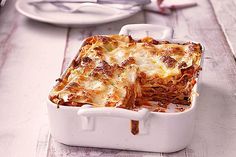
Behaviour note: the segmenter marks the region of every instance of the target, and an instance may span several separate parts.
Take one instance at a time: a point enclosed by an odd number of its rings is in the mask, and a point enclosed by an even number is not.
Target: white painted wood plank
[[[211,3],[217,16],[218,21],[222,28],[224,32],[228,42],[235,57],[236,57],[236,0],[226,0],[222,1],[218,0],[210,0]]]
[[[66,29],[62,28],[56,28],[53,26],[32,21],[18,14],[14,9],[14,1],[7,1],[7,4],[1,12],[0,17],[0,91],[0,100],[1,104],[0,115],[0,156],[14,157],[25,156],[35,156],[36,153],[37,141],[41,127],[48,123],[46,112],[46,106],[45,101],[52,82],[59,74],[64,53]]]
[[[49,125],[47,124],[46,124],[42,126],[41,127],[39,131],[39,135],[37,140],[36,149],[36,155],[34,156],[39,157],[46,157],[48,154],[50,135],[49,129]]]
[[[88,147],[76,147],[66,146],[57,142],[52,138],[50,141],[50,145],[48,155],[50,157],[112,157],[155,157],[161,157],[161,154],[157,153],[140,152],[134,151],[119,150],[111,149],[94,148]]]

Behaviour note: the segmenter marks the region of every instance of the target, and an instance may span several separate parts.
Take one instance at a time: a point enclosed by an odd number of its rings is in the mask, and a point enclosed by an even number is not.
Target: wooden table
[[[224,1],[218,0],[198,0],[198,6],[196,7],[175,11],[169,16],[165,16],[150,12],[141,12],[127,19],[94,27],[84,28],[61,28],[27,19],[18,13],[14,8],[15,0],[10,0],[0,12],[0,107],[0,157],[57,157],[92,156],[147,157],[151,156],[192,157],[231,157],[236,156],[236,61],[235,57],[236,53],[236,0],[230,0]],[[167,25],[173,27],[175,31],[174,37],[179,38],[189,38],[193,40],[200,41],[206,48],[201,84],[200,99],[197,110],[198,110],[196,130],[192,143],[184,150],[171,154],[135,152],[129,151],[92,148],[73,147],[65,146],[56,142],[51,138],[49,133],[46,107],[45,102],[52,83],[66,66],[71,58],[77,51],[82,40],[86,37],[97,34],[105,34],[118,33],[122,26],[131,23],[146,23]]]

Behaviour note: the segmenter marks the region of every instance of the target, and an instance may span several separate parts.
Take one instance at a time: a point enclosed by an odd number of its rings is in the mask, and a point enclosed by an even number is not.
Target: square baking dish
[[[51,134],[55,140],[66,145],[107,148],[143,151],[156,152],[174,152],[185,148],[191,141],[194,132],[197,96],[198,95],[194,94],[190,108],[182,112],[167,113],[157,112],[152,112],[144,108],[137,112],[120,108],[102,107],[93,109],[91,105],[83,105],[82,107],[62,106],[59,107],[48,99],[47,103]],[[127,25],[121,28],[120,34],[131,35],[136,39],[147,36],[156,37],[160,40],[167,40],[176,43],[182,43],[187,42],[182,40],[171,40],[173,32],[171,28],[157,25],[141,24],[135,24],[133,25]],[[139,132],[137,135],[133,135],[130,130],[132,120],[139,122]],[[192,91],[196,94],[198,86],[197,82]]]

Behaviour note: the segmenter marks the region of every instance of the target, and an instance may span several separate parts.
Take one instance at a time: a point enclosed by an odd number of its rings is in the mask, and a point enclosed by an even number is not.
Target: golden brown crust
[[[93,36],[86,39],[84,44],[80,51],[64,74],[57,81],[57,83],[51,92],[49,97],[51,101],[59,105],[80,106],[83,104],[88,103],[95,106],[118,107],[130,109],[134,109],[143,105],[147,105],[149,101],[157,101],[161,104],[176,103],[174,104],[190,105],[192,89],[196,82],[195,80],[200,70],[200,61],[202,53],[200,44],[192,43],[177,44],[166,41],[158,41],[148,37],[135,41],[131,36],[117,35],[111,35],[107,36]],[[163,106],[159,106],[152,110],[160,112],[164,111]]]
[[[175,59],[169,56],[163,56],[161,57],[161,61],[162,61],[166,64],[168,68],[171,68],[175,66],[177,62]]]

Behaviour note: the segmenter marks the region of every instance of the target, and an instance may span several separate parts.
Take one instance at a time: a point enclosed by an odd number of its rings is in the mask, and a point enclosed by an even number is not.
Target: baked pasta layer
[[[49,97],[51,101],[59,105],[78,106],[85,104],[91,104],[97,107],[120,107],[129,109],[133,109],[145,106],[153,108],[171,103],[182,105],[190,105],[191,101],[192,89],[195,84],[198,73],[200,69],[200,63],[202,52],[201,45],[196,43],[187,43],[181,44],[175,43],[171,43],[167,41],[157,41],[149,37],[144,38],[138,41],[133,40],[131,36],[119,35],[109,35],[107,36],[94,36],[87,38],[84,44],[76,57],[61,78],[57,79],[57,83],[52,90]],[[157,103],[148,103],[150,102],[159,102]]]

